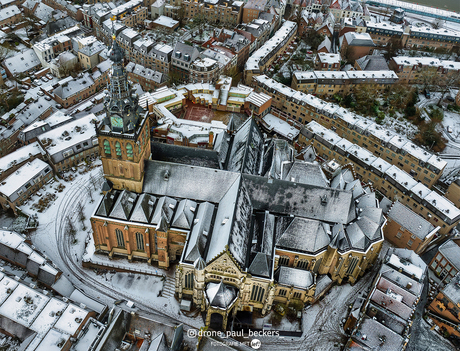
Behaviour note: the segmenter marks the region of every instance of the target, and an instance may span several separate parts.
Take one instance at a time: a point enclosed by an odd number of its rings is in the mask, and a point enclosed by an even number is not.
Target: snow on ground
[[[30,215],[37,214],[40,225],[30,238],[34,245],[51,259],[64,273],[75,286],[98,301],[111,305],[116,298],[115,292],[131,298],[133,302],[149,306],[160,312],[173,318],[179,318],[183,322],[198,328],[204,325],[200,314],[185,315],[179,309],[179,304],[174,295],[174,268],[167,271],[141,262],[130,262],[126,259],[122,258],[110,260],[106,255],[94,254],[94,245],[91,233],[90,217],[94,212],[102,197],[98,189],[96,192],[89,178],[101,180],[101,162],[97,160],[92,170],[84,173],[85,166],[77,167],[76,171],[71,173],[75,178],[71,181],[57,180],[46,185],[39,191],[43,194],[50,191],[56,195],[56,199],[41,213],[34,211],[32,207],[40,198],[35,194],[27,204],[22,207],[23,212]],[[107,290],[104,294],[91,288],[88,282],[82,277],[68,274],[68,266],[76,265],[81,269],[82,257],[86,250],[85,259],[90,258],[100,264],[108,263],[121,266],[126,269],[135,268],[150,274],[130,273],[112,273],[83,268],[84,273],[105,286]],[[63,240],[59,237],[61,228],[56,221],[60,218],[67,222],[66,218],[71,218],[76,230],[75,239],[70,247],[70,257],[61,257],[58,247],[57,240]],[[78,202],[82,203],[85,219],[83,223],[78,219],[79,215],[75,209]],[[60,184],[65,185],[64,190],[59,193],[56,189]],[[166,282],[159,277],[153,274],[166,275]],[[68,236],[68,229],[63,232]],[[97,189],[101,188],[99,180]],[[162,296],[157,295],[162,290]]]

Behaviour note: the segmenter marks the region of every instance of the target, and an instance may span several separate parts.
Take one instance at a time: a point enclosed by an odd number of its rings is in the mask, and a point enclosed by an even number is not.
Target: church
[[[139,106],[137,97],[130,88],[123,65],[123,52],[114,40],[109,56],[113,63],[110,89],[105,107],[107,116],[97,128],[100,152],[105,177],[104,196],[91,218],[94,241],[97,252],[133,260],[141,260],[165,268],[176,265],[176,298],[206,312],[206,324],[210,325],[212,320],[225,330],[230,317],[241,311],[267,313],[276,301],[288,305],[296,301],[303,304],[316,302],[324,287],[332,282],[355,282],[376,261],[383,242],[383,227],[386,222],[373,190],[355,179],[352,168],[338,169],[328,178],[316,162],[313,149],[299,154],[284,140],[267,138],[260,130],[254,119],[249,118],[238,127],[231,120],[226,131],[215,135],[213,151],[150,142],[148,112]]]

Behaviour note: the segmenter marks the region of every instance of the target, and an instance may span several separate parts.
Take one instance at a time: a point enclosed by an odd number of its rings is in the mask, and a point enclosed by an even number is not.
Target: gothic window
[[[188,272],[185,276],[185,289],[193,289],[194,287],[194,276],[193,272]]]
[[[295,299],[300,299],[301,297],[301,293],[299,292],[294,292],[293,297]]]
[[[117,156],[120,157],[122,156],[121,150],[121,146],[119,142],[117,141],[115,145],[116,153]]]
[[[136,236],[137,250],[142,251],[144,251],[144,238],[142,234],[138,232],[136,232]]]
[[[279,266],[288,266],[289,264],[290,258],[287,256],[281,256],[279,259],[279,263],[278,261]]]
[[[121,230],[119,229],[115,229],[116,236],[117,240],[117,246],[120,247],[125,247],[125,244],[123,234]]]
[[[287,293],[286,289],[280,289],[279,292],[279,296],[284,297],[285,297]]]
[[[297,264],[297,268],[307,270],[308,268],[309,263],[308,260],[302,259],[300,260],[299,260]]]
[[[253,285],[250,299],[251,301],[262,302],[263,299],[265,294],[265,289],[262,287],[257,285]]]
[[[110,156],[111,154],[111,150],[110,145],[108,140],[104,140],[103,144],[104,152],[106,155]]]
[[[352,275],[358,263],[359,259],[359,257],[351,257],[349,261],[349,265],[346,273]]]
[[[126,146],[127,158],[130,160],[134,159],[133,158],[133,148],[131,144],[129,143],[127,143]]]

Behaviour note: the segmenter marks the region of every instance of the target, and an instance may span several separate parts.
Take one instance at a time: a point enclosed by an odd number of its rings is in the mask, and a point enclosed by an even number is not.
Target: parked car
[[[430,99],[431,97],[430,91],[427,89],[425,89],[424,94],[427,99]]]
[[[54,79],[53,78],[53,76],[52,75],[48,73],[47,75],[46,73],[46,77],[50,80]]]
[[[42,91],[38,91],[37,94],[39,96],[44,96],[44,93]]]

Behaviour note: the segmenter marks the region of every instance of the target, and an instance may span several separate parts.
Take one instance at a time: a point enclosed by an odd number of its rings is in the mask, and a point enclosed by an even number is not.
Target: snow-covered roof
[[[44,151],[38,143],[37,141],[33,143],[29,144],[18,149],[11,153],[6,155],[0,159],[0,172],[4,172],[15,164],[18,164],[30,158],[31,156],[44,155],[45,153]]]
[[[419,215],[415,213],[407,207],[402,204],[398,201],[396,201],[391,208],[387,216],[404,228],[408,230],[412,234],[418,237],[419,239],[424,240],[429,234],[433,235],[435,228],[432,224]],[[438,231],[440,228],[438,226]]]
[[[449,240],[442,244],[438,249],[442,254],[457,270],[458,271],[460,271],[460,245],[456,244],[458,243],[452,239],[449,239]]]
[[[400,269],[405,272],[410,276],[414,276],[418,281],[420,281],[424,273],[425,269],[422,268],[416,265],[409,261],[402,258],[395,254],[391,254],[391,255],[388,261],[388,264],[396,268],[396,269]]]
[[[319,54],[318,52],[318,58],[321,63],[325,63],[329,64],[340,63],[341,59],[341,54],[327,53],[320,52]]]
[[[287,122],[269,113],[268,112],[262,119],[266,126],[269,130],[282,136],[292,141],[297,137],[300,132],[298,129],[291,125]]]
[[[49,131],[43,134],[39,137],[43,145],[47,145],[45,148],[48,154],[53,155],[57,153],[96,136],[93,120],[99,120],[94,114],[89,114],[88,116],[81,118]]]
[[[49,170],[49,165],[45,162],[39,159],[35,159],[30,162],[26,163],[0,183],[0,193],[8,197],[15,193],[19,189],[39,174],[44,171],[48,168]]]
[[[29,327],[39,314],[50,298],[29,287],[22,284],[19,284],[0,307],[0,313],[2,316],[12,320],[24,326]]]
[[[280,29],[276,32],[272,38],[265,42],[263,46],[253,53],[246,62],[245,66],[245,70],[255,70],[259,69],[259,64],[261,61],[264,65],[266,57],[270,57],[274,51],[278,49],[278,45],[291,35],[295,30],[297,26],[296,22],[286,21]]]
[[[21,74],[22,73],[35,68],[41,65],[40,61],[37,56],[33,49],[28,49],[24,51],[9,58],[5,59],[4,65],[11,73],[13,75]]]
[[[156,24],[156,25],[160,25],[168,28],[172,28],[178,24],[180,22],[169,17],[162,15],[152,22]]]
[[[21,13],[21,12],[17,6],[15,5],[11,5],[13,6],[10,6],[0,9],[0,21],[3,21],[15,16]]]
[[[293,286],[297,288],[303,289],[307,289],[313,284],[315,280],[314,275],[310,271],[294,268],[292,267],[280,266],[278,270],[275,274],[278,280],[278,283],[289,287]]]
[[[69,303],[67,307],[59,319],[53,327],[71,335],[75,334],[78,329],[87,316],[89,312],[73,304]]]

